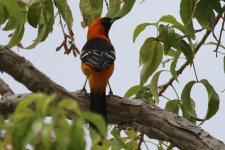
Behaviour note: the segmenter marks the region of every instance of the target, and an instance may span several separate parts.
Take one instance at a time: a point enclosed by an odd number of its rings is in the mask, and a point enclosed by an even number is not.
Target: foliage
[[[25,147],[36,149],[85,149],[86,142],[85,141],[85,128],[87,128],[86,122],[92,123],[95,128],[98,132],[96,135],[92,136],[92,140],[98,142],[100,140],[99,136],[106,138],[106,128],[104,120],[102,117],[93,113],[85,111],[86,112],[81,111],[77,103],[73,100],[67,99],[63,100],[56,105],[55,106],[56,99],[56,95],[49,96],[41,94],[35,94],[25,98],[17,107],[15,111],[9,118],[6,122],[1,116],[0,120],[1,125],[0,127],[3,134],[3,139],[1,142],[2,149],[4,147],[11,147],[14,149],[25,149]],[[71,119],[66,119],[71,116]]]

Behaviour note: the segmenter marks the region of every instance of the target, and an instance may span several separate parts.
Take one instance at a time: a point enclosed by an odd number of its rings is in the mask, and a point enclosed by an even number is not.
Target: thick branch
[[[0,96],[1,94],[4,98],[4,96],[14,95],[14,93],[10,88],[8,85],[9,84],[6,84],[0,77]]]
[[[69,97],[73,98],[71,94],[65,90],[65,89],[54,82],[48,77],[40,71],[34,67],[32,63],[27,60],[23,57],[20,56],[11,50],[6,48],[2,46],[0,46],[0,71],[4,71],[10,75],[16,80],[26,86],[30,91],[35,92],[39,92],[37,91],[48,93],[58,93],[60,98],[61,97]]]
[[[208,30],[210,31],[206,31],[205,35],[203,37],[194,50],[195,55],[199,50],[201,47],[205,42],[208,37],[212,32],[212,30]],[[167,83],[161,86],[162,88],[159,92],[159,96],[161,96],[166,90],[171,84],[172,86],[172,84],[175,79],[173,78],[171,78]],[[179,76],[189,64],[189,62],[187,61],[176,71],[177,75],[178,76]],[[223,13],[219,14],[216,18],[215,25],[213,26],[216,26],[223,14],[225,10],[225,5],[223,8]]]
[[[157,106],[153,105],[141,100],[129,99],[125,99],[120,97],[112,96],[107,96],[107,102],[108,122],[111,124],[119,124],[125,126],[129,126],[133,127],[139,131],[152,137],[157,139],[162,140],[168,141],[175,145],[181,149],[198,149],[202,149],[206,150],[213,149],[219,150],[220,149],[225,149],[225,145],[220,141],[213,137],[208,133],[199,127],[198,127],[187,120],[181,117],[171,113],[165,111]],[[31,94],[23,94],[21,95],[17,95],[9,96],[4,98],[0,102],[0,113],[7,115],[13,111],[18,103],[26,96]],[[74,92],[73,94],[77,101],[83,109],[89,109],[89,95],[82,97],[79,92]]]

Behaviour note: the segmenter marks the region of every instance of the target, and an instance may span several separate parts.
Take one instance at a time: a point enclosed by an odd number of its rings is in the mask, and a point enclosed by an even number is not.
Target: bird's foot
[[[87,93],[87,90],[84,88],[83,88],[78,92],[80,92],[82,97],[85,97]]]
[[[113,96],[113,92],[114,91],[110,90],[108,96]]]

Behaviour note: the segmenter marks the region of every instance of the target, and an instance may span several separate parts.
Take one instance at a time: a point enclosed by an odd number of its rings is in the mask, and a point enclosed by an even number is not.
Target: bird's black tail
[[[105,92],[104,92],[100,94],[99,93],[95,93],[92,91],[91,90],[90,99],[90,110],[101,115],[102,115],[102,116],[105,120],[106,122],[107,117],[106,102],[106,97]]]
[[[106,97],[105,92],[101,93],[103,94],[95,93],[92,91],[91,90],[90,97],[90,109],[91,111],[101,115],[104,118],[105,122],[107,118],[106,103]],[[90,127],[91,127],[99,133],[98,128],[97,130],[96,126],[91,123],[89,123]],[[99,143],[97,144],[101,146],[103,143],[103,139],[105,138],[101,137],[102,138],[99,142]]]

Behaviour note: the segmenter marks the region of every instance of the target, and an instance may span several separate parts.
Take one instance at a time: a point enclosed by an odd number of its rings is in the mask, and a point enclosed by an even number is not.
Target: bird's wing
[[[97,38],[87,41],[87,42],[84,46],[81,53],[80,58],[82,62],[88,64],[94,68],[98,71],[104,70],[104,69],[113,64],[116,57],[115,56],[115,52],[114,48],[110,42],[109,41]]]

